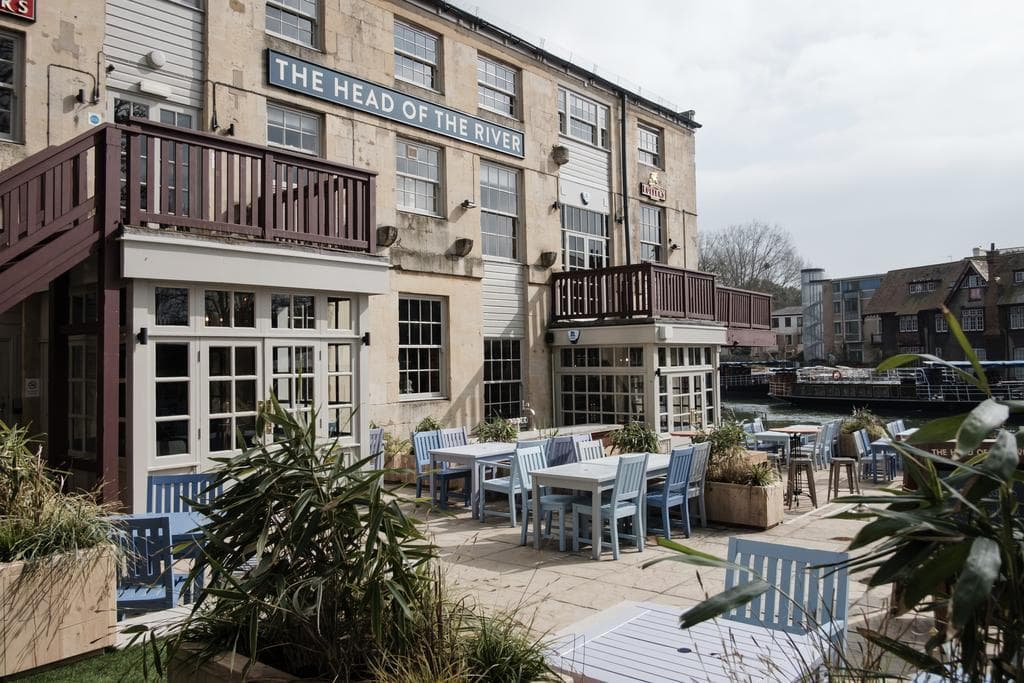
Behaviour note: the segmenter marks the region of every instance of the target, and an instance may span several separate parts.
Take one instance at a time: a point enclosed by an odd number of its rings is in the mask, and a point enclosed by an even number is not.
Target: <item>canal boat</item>
[[[769,391],[770,376],[778,369],[795,369],[796,365],[793,361],[721,361],[719,370],[721,391],[724,398],[768,396]]]
[[[927,362],[918,367],[905,367],[879,372],[871,368],[821,366],[775,371],[769,379],[769,397],[798,405],[823,408],[847,409],[852,407],[895,408],[947,413],[965,412],[987,398],[982,392],[959,377],[953,370],[939,363]],[[1024,399],[1024,361],[982,361],[982,365],[996,398],[1017,400]],[[959,361],[950,363],[972,375],[973,370],[970,362]]]

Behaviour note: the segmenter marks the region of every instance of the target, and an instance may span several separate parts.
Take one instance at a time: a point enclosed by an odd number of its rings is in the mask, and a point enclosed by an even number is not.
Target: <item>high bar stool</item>
[[[813,507],[817,508],[817,502],[814,475],[814,457],[791,457],[789,463],[786,496],[789,507],[792,508],[796,497],[801,494],[799,481],[801,473],[806,473],[807,491],[811,500]]]

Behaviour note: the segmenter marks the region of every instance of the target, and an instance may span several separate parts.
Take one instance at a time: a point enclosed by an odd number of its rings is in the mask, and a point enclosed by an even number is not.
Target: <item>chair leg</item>
[[[707,516],[705,506],[705,499],[703,491],[699,497],[699,508],[701,519],[701,528],[707,528]]]
[[[514,528],[517,524],[516,505],[515,506],[516,492],[510,488],[509,493],[509,505],[510,527]]]
[[[416,484],[416,492],[415,497],[418,498],[422,495],[422,479],[417,475]]]
[[[637,513],[634,517],[634,532],[637,542],[638,551],[642,552],[645,546],[646,538],[646,530],[643,518],[638,507]]]
[[[614,516],[614,511],[608,521],[609,523],[612,547],[613,555],[613,560],[618,560],[620,556],[618,526],[618,520]]]
[[[558,511],[559,535],[559,548],[560,552],[565,552],[566,548],[565,529],[565,513],[566,511],[564,507],[560,507]]]
[[[573,552],[579,552],[580,528],[580,516],[574,505],[572,517],[573,525]]]
[[[449,480],[446,478],[442,478],[440,484],[440,500],[439,504],[441,509],[447,509],[448,505],[448,492]]]
[[[551,536],[551,531],[553,514],[553,510],[548,510],[545,516],[545,527],[546,529],[544,534],[546,538]]]
[[[666,505],[661,508],[662,512],[662,526],[664,533],[665,538],[671,539],[670,521],[669,508],[670,506]]]
[[[524,493],[523,498],[523,503],[521,525],[521,534],[520,545],[524,546],[527,545],[529,518],[529,505],[527,501],[527,497]]]
[[[687,497],[680,506],[683,520],[686,538],[690,538],[691,534],[691,526],[689,510],[689,500]]]

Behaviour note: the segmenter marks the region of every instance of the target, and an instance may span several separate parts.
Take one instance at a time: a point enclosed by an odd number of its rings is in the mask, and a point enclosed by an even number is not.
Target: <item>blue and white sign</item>
[[[272,85],[463,141],[522,158],[524,154],[524,138],[522,132],[442,106],[339,72],[272,50],[268,50],[268,83]]]

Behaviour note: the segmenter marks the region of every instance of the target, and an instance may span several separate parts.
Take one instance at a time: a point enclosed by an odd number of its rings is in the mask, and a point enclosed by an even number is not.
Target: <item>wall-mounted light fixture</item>
[[[675,251],[679,249],[680,249],[680,245],[670,240],[669,245],[670,250]]]
[[[379,247],[390,247],[397,241],[398,235],[398,230],[396,226],[385,225],[377,227],[376,242]]]
[[[148,328],[142,327],[139,331],[136,336],[137,341],[141,345],[148,345]]]
[[[478,207],[475,201],[471,199],[466,199],[461,202],[461,207],[464,209],[472,209]]]
[[[559,166],[563,165],[569,161],[569,150],[567,146],[563,145],[554,145],[552,148],[552,160]]]
[[[558,257],[557,251],[544,251],[540,253],[539,264],[544,268],[551,268],[555,263]]]
[[[553,210],[558,210],[560,209],[562,205],[561,204],[557,199],[551,206],[552,211]]]
[[[472,251],[474,244],[473,238],[458,238],[454,243],[451,250],[453,255],[460,258],[466,257]]]

